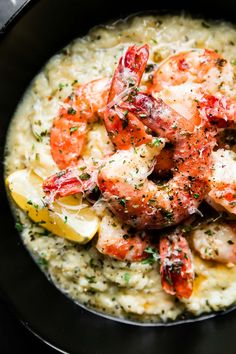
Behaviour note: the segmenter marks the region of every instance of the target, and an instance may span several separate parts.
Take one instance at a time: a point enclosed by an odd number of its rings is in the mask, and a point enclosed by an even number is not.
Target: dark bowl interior
[[[20,319],[35,333],[53,346],[70,353],[145,353],[172,353],[177,352],[177,348],[183,353],[231,354],[236,352],[233,337],[236,327],[236,314],[233,312],[201,322],[195,322],[172,327],[139,327],[110,320],[87,311],[74,303],[55,288],[38,268],[21,242],[18,234],[14,227],[14,220],[11,214],[4,190],[3,171],[3,164],[1,164],[1,211],[0,216],[1,222],[0,273],[0,287],[2,297],[10,303]],[[16,18],[0,41],[0,136],[1,162],[3,158],[6,131],[13,113],[24,91],[34,76],[51,56],[74,38],[83,35],[93,26],[112,19],[116,19],[138,11],[147,10],[161,10],[166,9],[172,11],[186,10],[196,16],[200,14],[207,17],[228,19],[232,21],[236,20],[236,3],[230,0],[221,1],[205,1],[201,0],[196,3],[192,3],[188,1],[151,1],[140,3],[136,0],[114,2],[101,0],[82,1],[76,0],[42,0],[38,2],[32,2],[28,9],[24,9],[24,14]]]

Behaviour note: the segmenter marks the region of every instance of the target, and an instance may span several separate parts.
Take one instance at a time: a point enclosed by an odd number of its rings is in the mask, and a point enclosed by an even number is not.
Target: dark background
[[[15,316],[9,307],[0,299],[0,354],[55,354],[59,352],[51,348],[40,340],[27,329],[23,325]]]
[[[34,335],[17,319],[15,315],[6,303],[0,300],[0,354],[24,354],[28,353],[37,354],[54,354],[59,352],[54,350],[44,343]],[[0,32],[8,22],[11,17],[19,11],[29,0],[0,0]]]

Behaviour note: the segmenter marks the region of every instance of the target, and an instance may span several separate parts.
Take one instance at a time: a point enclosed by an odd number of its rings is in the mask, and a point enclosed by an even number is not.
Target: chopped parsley
[[[123,198],[119,200],[119,204],[123,206],[124,208],[126,205],[126,200]]]
[[[181,227],[182,232],[184,233],[188,233],[192,231],[193,229],[192,225],[188,224],[184,225]]]
[[[142,261],[142,264],[149,264],[151,265],[159,259],[159,256],[156,250],[157,249],[155,249],[151,247],[147,247],[144,251],[146,253],[150,255],[151,256],[147,258]]]
[[[59,83],[58,88],[59,86],[59,91],[60,91],[65,87],[69,85],[67,84]]]
[[[56,173],[56,176],[60,178],[61,177],[65,175],[66,173],[65,169],[64,171],[60,171]]]
[[[95,276],[86,276],[86,278],[87,278],[89,283],[92,284],[92,283],[96,283],[96,279]]]
[[[70,130],[70,135],[74,132],[78,130],[79,126],[73,126],[75,127],[71,127]]]
[[[168,274],[165,274],[165,280],[171,285],[173,285],[173,282],[171,278]]]
[[[152,146],[159,146],[161,142],[161,139],[157,138],[155,138],[152,143]]]
[[[94,259],[92,257],[89,262],[89,265],[92,267],[96,267],[96,263]]]
[[[165,220],[169,221],[169,222],[173,220],[173,212],[167,210],[163,210],[162,213],[165,219]]]
[[[154,204],[156,201],[156,199],[149,199],[148,202],[148,204]]]
[[[85,172],[86,173],[83,173],[78,177],[82,180],[87,180],[91,177],[90,174],[89,174]]]
[[[15,226],[18,232],[22,232],[23,230],[23,224],[19,222],[17,222],[16,221]]]
[[[209,229],[204,232],[204,233],[210,236],[211,236],[215,233],[211,230]]]
[[[48,265],[48,261],[43,257],[41,257],[39,258],[37,263],[41,266],[43,267],[47,267]]]
[[[29,201],[28,199],[27,204],[32,205],[37,211],[39,209],[39,205],[34,203],[30,200]]]
[[[126,283],[128,283],[131,277],[130,273],[126,272],[127,273],[124,273],[123,277]]]
[[[76,110],[72,107],[70,107],[67,112],[68,114],[75,115],[76,114]]]
[[[42,136],[35,132],[33,132],[33,133],[35,137],[38,142],[42,142],[43,139]]]

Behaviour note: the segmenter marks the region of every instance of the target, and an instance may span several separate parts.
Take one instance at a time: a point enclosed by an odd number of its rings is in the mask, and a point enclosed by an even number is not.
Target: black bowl
[[[77,305],[65,296],[50,283],[36,265],[23,245],[17,232],[14,227],[15,222],[11,214],[4,190],[3,171],[3,164],[1,164],[1,212],[0,281],[1,294],[11,305],[18,316],[29,329],[48,343],[62,351],[72,353],[97,353],[102,354],[115,353],[174,353],[178,351],[182,353],[232,354],[236,352],[233,338],[236,331],[236,316],[234,312],[212,318],[205,321],[188,323],[172,327],[142,327],[110,320],[88,311]],[[47,60],[57,51],[74,38],[83,35],[93,26],[112,19],[123,17],[137,11],[148,10],[162,10],[167,8],[171,11],[185,10],[195,15],[202,14],[206,17],[222,18],[236,21],[236,3],[230,0],[222,2],[201,0],[196,3],[181,1],[177,3],[173,1],[149,1],[145,3],[140,3],[136,0],[119,0],[118,2],[89,0],[85,1],[73,0],[42,0],[38,2],[32,2],[28,9],[24,8],[24,14],[16,17],[5,35],[1,37],[0,48],[0,145],[2,162],[5,142],[6,131],[13,113],[24,91],[31,80]]]

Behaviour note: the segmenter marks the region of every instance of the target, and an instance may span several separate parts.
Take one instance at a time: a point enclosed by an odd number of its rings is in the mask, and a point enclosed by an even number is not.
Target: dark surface
[[[0,34],[11,20],[12,21],[14,17],[18,15],[18,14],[23,8],[30,0],[0,0]]]
[[[26,328],[23,325],[15,316],[11,309],[2,301],[0,301],[0,353],[3,354],[16,354],[14,353],[23,354],[31,353],[38,354],[55,354],[59,352],[55,350],[44,343],[34,335]]]
[[[14,228],[14,221],[11,215],[4,191],[1,165],[0,203],[1,207],[0,217],[1,233],[0,260],[0,285],[4,298],[19,317],[33,330],[39,335],[54,345],[71,353],[88,354],[123,354],[130,353],[141,354],[145,353],[152,354],[156,353],[167,354],[177,353],[208,354],[235,354],[236,312],[202,322],[166,328],[151,328],[137,327],[112,321],[90,313],[77,306],[57,290],[45,277],[39,270],[20,241],[19,237]],[[222,2],[201,0],[197,2],[183,1],[152,1],[144,2],[120,0],[116,2],[91,0],[82,1],[76,0],[40,0],[14,25],[0,43],[0,136],[1,162],[7,127],[13,112],[22,94],[30,81],[48,58],[74,37],[84,34],[92,26],[101,22],[140,10],[151,9],[166,7],[173,8],[187,8],[198,13],[203,12],[212,16],[220,17],[224,16],[233,20],[236,15],[236,5],[234,1],[226,0]],[[42,344],[36,341],[35,348],[28,352],[35,353]],[[32,337],[28,335],[27,343],[31,341]],[[9,353],[21,353],[13,349]],[[27,349],[23,347],[22,352],[27,354]]]

